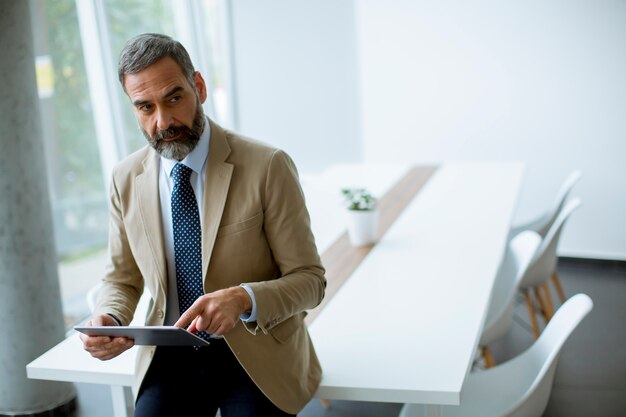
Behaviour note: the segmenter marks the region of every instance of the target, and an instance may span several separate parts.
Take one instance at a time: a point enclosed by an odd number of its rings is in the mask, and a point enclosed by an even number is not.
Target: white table
[[[127,417],[133,415],[134,406],[132,393],[130,388],[134,382],[135,358],[139,347],[133,347],[115,358],[107,361],[101,361],[94,358],[84,350],[78,333],[74,332],[73,334],[27,365],[27,374],[28,378],[73,382],[104,384],[110,386],[112,398],[114,417]],[[142,325],[148,306],[150,297],[149,292],[145,291],[139,302],[136,313],[131,325]]]
[[[29,378],[38,379],[109,385],[111,389],[114,417],[131,417],[134,411],[133,396],[130,388],[134,382],[135,359],[138,347],[134,347],[115,358],[104,362],[93,358],[83,349],[78,334],[74,333],[63,341],[27,365],[27,374]],[[364,167],[357,165],[337,165],[320,174],[301,179],[311,217],[313,231],[315,235],[319,251],[324,252],[345,230],[344,211],[341,200],[340,188],[348,186],[367,185],[377,195],[383,195],[404,173],[409,167],[381,165]],[[145,316],[150,295],[146,292],[140,301],[132,325],[143,325],[142,320]]]
[[[316,394],[318,398],[425,404],[428,416],[440,415],[440,405],[461,403],[465,378],[470,370],[482,329],[496,272],[503,255],[523,173],[522,164],[459,164],[443,164],[311,325],[310,332],[324,371],[322,382]]]
[[[445,164],[440,168],[379,243],[313,323],[310,329],[324,372],[322,383],[316,395],[320,398],[375,401],[412,402],[436,405],[429,410],[437,415],[437,404],[460,404],[463,379],[469,370],[482,325],[493,279],[503,251],[522,175],[521,164]],[[133,416],[133,405],[129,388],[134,380],[135,347],[109,362],[94,360],[84,349],[75,333],[29,364],[27,370],[28,378],[106,384],[111,386],[115,417]],[[346,230],[339,189],[348,186],[365,186],[380,197],[408,170],[408,166],[337,165],[321,174],[302,179],[319,252],[324,252]],[[134,324],[146,314],[138,310]],[[144,296],[140,305],[146,308],[148,299]],[[366,319],[354,320],[357,311]]]
[[[135,357],[137,351],[135,346],[116,358],[109,361],[102,362],[91,357],[84,349],[77,333],[75,333],[26,366],[28,378],[74,382],[104,384],[111,387],[114,417],[121,417],[132,416],[132,396],[130,388],[134,382]]]

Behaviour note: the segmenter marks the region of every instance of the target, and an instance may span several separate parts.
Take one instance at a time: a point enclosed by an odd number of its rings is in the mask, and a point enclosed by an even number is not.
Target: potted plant
[[[378,223],[378,216],[377,199],[364,188],[344,188],[341,190],[348,212],[348,232],[351,244],[354,246],[362,246],[374,243],[376,239]]]

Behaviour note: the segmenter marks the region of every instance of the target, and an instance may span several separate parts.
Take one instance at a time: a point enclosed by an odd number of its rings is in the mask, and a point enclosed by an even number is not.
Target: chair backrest
[[[519,398],[503,415],[507,417],[526,417],[533,416],[540,417],[545,410],[549,399],[557,363],[562,346],[583,319],[591,310],[593,306],[592,300],[586,294],[577,294],[569,299],[559,308],[538,339],[529,349],[512,360],[502,365],[504,371],[515,385],[527,387]]]
[[[520,287],[525,288],[537,286],[547,281],[555,270],[557,262],[557,248],[562,230],[565,223],[575,209],[579,207],[581,203],[580,199],[576,198],[568,202],[561,211],[539,247],[531,263],[523,277],[520,283]]]
[[[547,212],[543,218],[543,222],[536,231],[543,237],[545,237],[555,222],[559,214],[562,210],[567,200],[567,198],[573,187],[580,179],[582,175],[581,171],[575,170],[568,176],[560,188],[557,194],[551,209]]]
[[[534,231],[524,231],[510,240],[503,260],[497,274],[481,340],[481,345],[486,345],[502,337],[508,330],[513,316],[513,306],[519,283],[536,251],[541,241],[541,237]]]

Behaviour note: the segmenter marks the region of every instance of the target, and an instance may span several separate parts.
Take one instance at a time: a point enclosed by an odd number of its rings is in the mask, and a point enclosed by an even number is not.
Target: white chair
[[[512,322],[515,297],[518,291],[518,286],[528,267],[541,241],[540,235],[533,231],[524,231],[513,238],[509,243],[503,260],[500,266],[495,280],[487,315],[480,343],[481,351],[486,367],[492,367],[494,362],[488,347],[492,343],[504,337],[508,331]]]
[[[577,170],[571,173],[566,179],[559,190],[551,208],[536,218],[523,224],[515,225],[511,228],[510,235],[512,237],[521,232],[527,230],[532,230],[538,233],[543,237],[547,236],[548,231],[556,219],[558,215],[564,206],[570,192],[574,185],[579,181],[582,176],[581,171]]]
[[[540,337],[528,350],[511,360],[488,370],[469,374],[462,393],[460,406],[441,406],[442,416],[449,417],[540,417],[546,408],[550,395],[557,363],[562,346],[569,336],[592,308],[593,304],[590,298],[584,294],[579,294],[570,298],[557,312]],[[398,417],[420,417],[424,415],[424,406],[405,403]]]
[[[567,178],[559,190],[551,208],[541,215],[534,219],[524,224],[513,226],[510,231],[509,236],[513,237],[524,230],[532,230],[540,234],[544,239],[562,210],[567,200],[569,194],[574,185],[579,181],[582,176],[581,171],[575,169]],[[558,295],[561,303],[565,302],[565,298],[560,281],[557,275],[551,276],[551,278]]]
[[[541,312],[546,323],[549,321],[553,313],[553,307],[547,284],[548,280],[552,277],[558,277],[556,271],[557,259],[557,247],[562,230],[565,223],[575,209],[579,207],[581,203],[579,199],[575,198],[568,202],[562,210],[543,240],[520,283],[520,288],[525,297],[533,334],[537,338],[539,334],[539,328],[535,314],[536,310],[533,303],[530,289],[532,289],[539,304]]]

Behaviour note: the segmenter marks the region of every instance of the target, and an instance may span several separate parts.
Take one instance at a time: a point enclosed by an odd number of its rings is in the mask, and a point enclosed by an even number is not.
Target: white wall
[[[403,0],[360,0],[356,2],[365,161],[434,162],[452,160],[524,160],[527,164],[527,176],[521,195],[517,221],[529,219],[551,203],[560,185],[570,171],[579,167],[585,176],[572,192],[583,199],[583,205],[566,226],[560,248],[560,255],[626,260],[626,2],[601,0],[591,2],[560,0],[529,0],[508,2],[439,0],[435,2]]]
[[[626,2],[619,0],[573,1],[563,0],[471,1],[363,0],[238,0],[232,1],[240,132],[282,147],[292,154],[302,171],[311,171],[342,161],[430,163],[451,160],[524,160],[527,165],[526,179],[520,198],[518,221],[529,219],[548,206],[568,173],[579,167],[585,175],[572,192],[584,201],[567,225],[561,242],[561,255],[626,260],[626,101]]]
[[[238,0],[232,2],[232,6],[239,127],[240,132],[282,148],[291,154],[301,170],[307,172],[319,170],[335,162],[358,160],[362,156],[358,150],[361,146],[358,94],[355,15],[352,1],[318,0]]]

